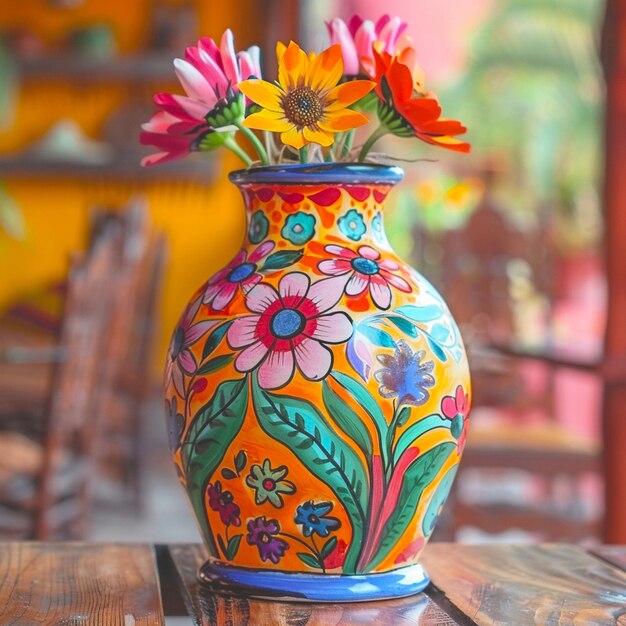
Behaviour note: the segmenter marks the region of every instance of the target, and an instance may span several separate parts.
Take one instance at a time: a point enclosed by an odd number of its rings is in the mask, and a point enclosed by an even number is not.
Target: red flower
[[[441,118],[441,108],[436,98],[430,93],[415,92],[416,78],[409,67],[402,62],[400,58],[378,53],[374,50],[376,65],[376,92],[380,99],[378,109],[379,118],[388,132],[401,137],[416,137],[427,143],[461,152],[469,152],[470,144],[459,140],[455,136],[465,133],[467,129],[458,121]]]
[[[233,496],[231,492],[222,490],[221,482],[218,480],[215,485],[209,484],[207,489],[209,497],[209,505],[212,510],[219,512],[220,518],[223,524],[237,526],[241,526],[240,511],[240,507],[233,502]]]

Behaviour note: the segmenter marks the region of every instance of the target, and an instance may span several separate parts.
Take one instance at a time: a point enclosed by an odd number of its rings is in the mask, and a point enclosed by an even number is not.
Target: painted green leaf
[[[303,563],[304,562],[307,566],[314,568],[319,569],[321,568],[320,564],[316,558],[312,555],[308,553],[298,552],[297,555]]]
[[[247,463],[247,456],[245,451],[240,450],[236,456],[235,461],[235,467],[237,472],[241,472],[245,467]]]
[[[322,396],[324,404],[330,416],[347,436],[354,440],[365,455],[367,459],[371,459],[372,451],[372,443],[370,433],[359,415],[330,387],[326,379],[323,383]]]
[[[430,333],[434,341],[441,343],[445,343],[450,337],[450,331],[447,327],[442,324],[438,323],[431,328]]]
[[[373,558],[365,569],[369,571],[375,568],[388,554],[412,521],[423,493],[426,488],[435,478],[452,452],[456,447],[456,443],[446,442],[426,452],[417,458],[407,469],[404,475],[396,508],[389,518],[382,532],[379,546]]]
[[[236,555],[238,551],[239,547],[243,534],[239,534],[234,536],[229,539],[228,544],[225,551],[226,556],[228,560],[232,560]]]
[[[204,493],[212,475],[221,463],[228,448],[239,431],[245,418],[248,396],[247,377],[239,380],[226,381],[218,386],[213,396],[196,414],[182,444],[182,461],[191,501],[199,520],[203,527],[212,555],[217,556],[217,550],[206,522],[205,500]]]
[[[383,330],[372,326],[368,326],[364,324],[360,324],[358,328],[359,332],[365,336],[370,342],[379,347],[388,348],[396,348],[396,344],[390,334]]]
[[[333,551],[337,545],[338,542],[336,537],[332,537],[328,539],[322,548],[321,553],[322,559],[326,559]]]
[[[220,355],[211,359],[202,365],[197,371],[196,375],[205,375],[218,370],[224,367],[228,364],[233,360],[234,356],[233,354],[227,354],[225,355]]]
[[[205,343],[203,349],[202,358],[202,362],[215,350],[222,340],[226,334],[232,322],[226,322],[218,327],[210,334]]]
[[[441,510],[448,496],[459,466],[457,464],[448,470],[438,486],[429,504],[422,523],[422,529],[425,537],[429,537],[432,533],[434,529]]]
[[[416,338],[419,334],[418,330],[412,322],[407,319],[403,317],[395,316],[388,316],[388,320],[393,324],[400,330],[412,338]]]
[[[443,311],[440,306],[431,304],[425,306],[405,305],[397,308],[395,311],[417,322],[428,322],[433,321],[439,318],[443,315]]]
[[[442,362],[447,362],[447,356],[445,352],[441,346],[431,337],[427,335],[427,339],[430,347],[435,356]]]
[[[398,439],[395,445],[393,453],[393,462],[395,466],[399,458],[406,449],[410,446],[421,436],[425,433],[436,428],[441,428],[445,427],[445,422],[438,413],[423,418],[406,429]]]
[[[358,404],[363,407],[374,423],[382,441],[384,441],[387,433],[388,427],[385,417],[380,406],[365,386],[355,379],[339,371],[334,371],[331,376],[354,397]]]
[[[221,473],[222,477],[227,480],[231,480],[237,477],[237,475],[234,471],[229,468],[222,468]]]
[[[258,423],[269,436],[283,444],[292,451],[312,474],[329,486],[335,494],[348,513],[353,531],[353,554],[347,553],[343,571],[353,573],[361,546],[362,533],[368,504],[369,488],[367,474],[362,462],[355,450],[338,436],[315,406],[310,402],[289,396],[272,393],[262,390],[254,380],[253,387],[253,401]]]
[[[223,536],[217,535],[217,540],[220,550],[224,556],[227,556],[227,548],[222,537]]]
[[[262,271],[273,271],[283,269],[296,263],[303,257],[303,249],[299,250],[287,250],[275,252],[268,256],[264,264],[260,269]]]

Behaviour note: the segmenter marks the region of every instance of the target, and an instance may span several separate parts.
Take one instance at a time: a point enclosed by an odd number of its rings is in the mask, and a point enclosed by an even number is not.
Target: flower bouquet
[[[386,239],[382,211],[388,191],[403,177],[399,167],[380,164],[372,149],[386,133],[466,153],[470,146],[456,137],[466,131],[459,122],[443,119],[437,99],[427,91],[402,19],[385,17],[375,22],[354,17],[347,24],[336,18],[327,25],[332,45],[320,53],[306,53],[295,43],[277,44],[278,78],[273,84],[262,79],[257,47],[236,54],[230,30],[217,42],[205,37],[173,64],[186,95],[155,94],[154,101],[159,110],[145,126],[140,140],[160,150],[142,161],[147,166],[222,147],[237,154],[247,167],[229,174],[242,193],[247,211],[247,228],[240,252],[194,293],[173,335],[166,363],[165,395],[172,457],[197,518],[210,557],[199,573],[204,581],[257,596],[326,601],[390,598],[422,590],[429,581],[418,560],[452,484],[465,441],[470,400],[468,366],[461,338],[442,298],[423,277],[396,256]],[[354,129],[374,123],[374,128],[359,139]],[[253,161],[241,142],[256,153]]]

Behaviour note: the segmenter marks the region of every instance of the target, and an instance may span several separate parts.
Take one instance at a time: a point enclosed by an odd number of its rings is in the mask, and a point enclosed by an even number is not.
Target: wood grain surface
[[[125,544],[46,543],[0,543],[0,625],[7,626],[61,625],[66,626],[163,626],[164,622],[152,546],[147,545]]]
[[[565,544],[513,546],[461,546],[449,544],[431,544],[426,548],[423,563],[435,585],[462,611],[478,625],[521,626],[526,624],[552,626],[615,625],[626,626],[626,573],[587,553],[581,548]]]
[[[591,553],[596,555],[614,565],[626,571],[626,546],[596,546],[590,550]]]
[[[421,594],[408,598],[390,601],[353,604],[322,604],[271,602],[240,597],[222,595],[203,586],[196,579],[197,568],[207,559],[203,549],[196,545],[170,546],[170,553],[180,576],[183,587],[183,594],[189,613],[197,626],[348,626],[356,625],[418,626],[465,626],[472,623],[463,619],[457,621],[449,615],[454,613],[456,608],[450,607],[445,612],[429,595]]]

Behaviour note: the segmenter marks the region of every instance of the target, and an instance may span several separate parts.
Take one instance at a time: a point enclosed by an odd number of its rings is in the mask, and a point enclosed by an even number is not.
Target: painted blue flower
[[[366,227],[362,215],[355,209],[350,209],[346,214],[338,219],[338,225],[340,230],[345,236],[354,241],[359,241],[366,232]]]
[[[251,243],[257,244],[263,240],[267,235],[269,228],[269,222],[263,211],[259,210],[252,215],[248,230],[248,236]]]
[[[312,215],[300,211],[288,216],[281,231],[281,235],[290,242],[295,245],[303,245],[311,239],[315,232],[315,228],[316,218]]]
[[[434,367],[433,361],[422,361],[427,353],[423,350],[413,352],[405,341],[399,340],[393,355],[384,354],[377,355],[377,359],[385,366],[374,374],[375,379],[380,383],[379,392],[385,398],[399,397],[398,405],[410,405],[417,406],[423,404],[431,397],[427,388],[434,386],[435,382],[432,372]]]
[[[315,533],[322,537],[328,536],[330,532],[339,528],[341,524],[337,518],[326,516],[333,508],[333,502],[320,502],[316,504],[311,500],[296,507],[295,523],[302,525],[303,536],[308,537]]]

